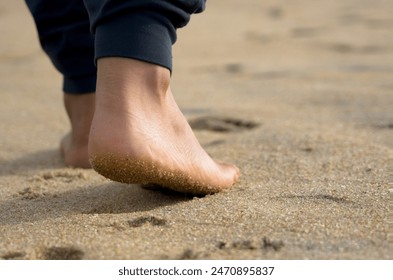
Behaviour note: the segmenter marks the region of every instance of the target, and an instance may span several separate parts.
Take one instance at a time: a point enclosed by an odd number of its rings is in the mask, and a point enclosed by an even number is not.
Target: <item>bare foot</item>
[[[88,157],[88,140],[92,119],[93,119],[95,103],[95,94],[90,94],[76,95],[68,94],[64,94],[64,102],[67,113],[71,123],[71,131],[66,135],[65,135],[61,141],[60,148],[64,158],[66,165],[74,167],[85,168],[91,168],[91,166]]]
[[[98,62],[98,80],[96,98],[96,108],[89,139],[89,157],[93,168],[99,173],[112,180],[126,183],[149,184],[157,184],[181,192],[199,194],[206,194],[218,192],[233,185],[239,179],[239,170],[234,166],[212,160],[199,144],[185,118],[179,109],[174,99],[169,86],[170,74],[168,70],[159,66],[135,60],[124,58],[100,58]]]

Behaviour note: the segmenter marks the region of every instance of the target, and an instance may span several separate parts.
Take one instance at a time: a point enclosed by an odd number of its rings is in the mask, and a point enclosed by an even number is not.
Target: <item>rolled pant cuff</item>
[[[147,11],[142,13],[122,14],[105,21],[104,24],[98,24],[95,31],[95,60],[104,57],[123,57],[135,59],[159,65],[172,70],[172,45],[176,39],[176,33],[175,29],[168,19],[157,13]]]
[[[65,77],[64,75],[63,86],[63,91],[68,94],[84,94],[91,93],[96,91],[96,85],[97,77],[95,73],[88,76],[78,77]]]

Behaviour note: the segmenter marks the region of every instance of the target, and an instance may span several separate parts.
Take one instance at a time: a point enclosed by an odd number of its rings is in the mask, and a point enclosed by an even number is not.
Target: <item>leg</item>
[[[95,105],[95,96],[94,92],[89,94],[83,94],[79,95],[73,94],[64,94],[63,97],[64,105],[71,124],[71,131],[62,138],[60,148],[66,165],[74,167],[85,168],[90,168],[91,166],[88,157],[88,140],[91,124],[93,118]]]
[[[40,40],[42,46],[54,65],[63,75],[64,104],[71,123],[71,131],[65,136],[61,142],[61,150],[66,164],[72,166],[85,168],[90,167],[87,152],[88,136],[94,111],[95,95],[90,93],[95,92],[96,82],[96,68],[94,64],[94,37],[90,32],[89,19],[82,0],[59,0],[55,1],[47,0],[25,0],[35,20]]]
[[[116,181],[128,183],[155,183],[179,191],[200,194],[214,193],[229,187],[236,182],[239,176],[237,168],[231,165],[217,162],[211,159],[201,147],[175,101],[170,90],[171,46],[175,39],[175,28],[188,21],[189,14],[182,9],[180,3],[184,4],[188,1],[129,1],[141,4],[136,15],[132,13],[134,7],[129,7],[129,13],[116,15],[116,9],[110,6],[111,1],[106,1],[106,6],[96,10],[99,1],[93,0],[89,18],[95,18],[97,10],[104,13],[105,25],[93,20],[96,30],[96,46],[98,73],[98,79],[96,97],[96,107],[89,139],[89,156],[93,168],[104,176]],[[127,40],[128,44],[121,43],[118,47],[116,42],[122,42],[123,38],[131,38],[135,40]],[[196,8],[195,4],[204,2],[192,0],[192,9]],[[176,14],[177,9],[184,12],[180,15]],[[105,8],[111,7],[110,12],[105,12]],[[180,6],[172,6],[177,2]],[[184,17],[179,23],[182,14]],[[112,45],[106,43],[111,41]]]

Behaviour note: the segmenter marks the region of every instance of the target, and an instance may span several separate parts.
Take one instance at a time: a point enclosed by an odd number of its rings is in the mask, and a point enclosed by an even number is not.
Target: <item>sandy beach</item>
[[[61,77],[40,48],[33,21],[23,1],[0,0],[0,172],[0,259],[389,259],[393,259],[392,170],[393,153],[393,6],[391,0],[348,0],[344,1],[276,0],[208,1],[206,12],[194,16],[188,26],[178,31],[178,41],[174,47],[174,68],[172,86],[177,102],[191,124],[201,144],[213,158],[235,163],[242,172],[241,181],[229,190],[213,195],[196,197],[113,182],[90,170],[69,168],[64,165],[59,149],[59,141],[70,128],[62,103]]]

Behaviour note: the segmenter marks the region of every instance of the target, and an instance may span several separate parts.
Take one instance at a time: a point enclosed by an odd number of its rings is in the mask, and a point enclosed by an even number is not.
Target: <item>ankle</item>
[[[94,114],[95,100],[95,96],[94,92],[89,94],[78,95],[68,94],[64,94],[63,98],[65,107],[70,121],[71,127],[70,142],[75,146],[83,146],[87,145],[91,125]]]
[[[152,103],[159,102],[165,99],[169,88],[170,80],[170,74],[169,70],[163,67],[156,65],[132,59],[126,58],[108,57],[110,58],[102,58],[98,60],[98,70],[97,99],[97,105],[101,108],[106,108],[117,110],[131,106],[132,107],[139,106],[152,106]]]

